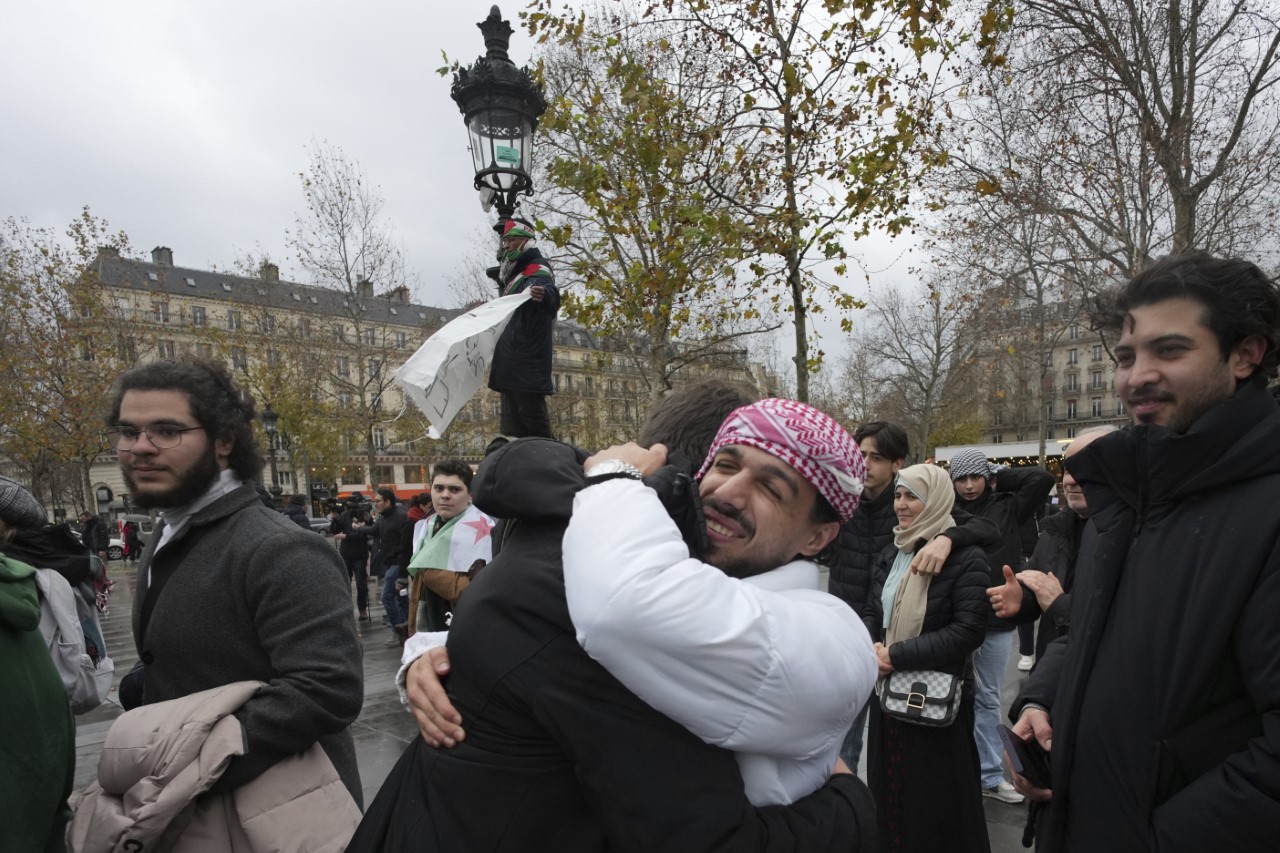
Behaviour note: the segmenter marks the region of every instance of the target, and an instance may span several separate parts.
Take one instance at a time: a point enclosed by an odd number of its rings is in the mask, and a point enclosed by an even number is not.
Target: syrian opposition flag
[[[464,512],[446,522],[434,536],[429,534],[423,539],[407,566],[411,577],[423,569],[438,569],[466,573],[478,559],[483,559],[487,563],[492,557],[492,540],[491,533],[496,522],[472,504]],[[430,518],[427,523],[434,524]]]

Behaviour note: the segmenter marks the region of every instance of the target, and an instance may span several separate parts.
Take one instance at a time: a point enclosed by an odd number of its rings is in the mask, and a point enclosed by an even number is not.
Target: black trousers
[[[551,430],[545,394],[515,392],[501,393],[500,426],[501,432],[505,435],[517,438],[534,436],[549,438],[553,438]]]

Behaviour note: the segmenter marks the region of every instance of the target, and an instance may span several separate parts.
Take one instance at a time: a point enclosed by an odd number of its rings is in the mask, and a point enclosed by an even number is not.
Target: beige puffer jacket
[[[360,811],[321,747],[314,743],[307,752],[282,761],[256,779],[224,795],[200,796],[216,782],[232,757],[244,754],[244,735],[233,713],[263,685],[259,682],[238,682],[171,701],[138,707],[113,722],[99,760],[98,781],[89,787],[74,816],[68,834],[69,849],[74,853],[259,853],[344,850],[361,818]]]

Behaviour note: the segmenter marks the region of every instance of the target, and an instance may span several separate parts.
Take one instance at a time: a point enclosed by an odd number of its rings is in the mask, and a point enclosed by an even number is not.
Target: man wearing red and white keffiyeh
[[[578,493],[563,544],[564,576],[569,608],[581,646],[639,697],[707,742],[735,751],[752,804],[790,803],[818,789],[833,772],[849,772],[837,758],[844,735],[871,691],[877,673],[870,638],[858,617],[843,601],[818,590],[818,568],[814,563],[858,505],[866,470],[854,441],[835,421],[807,404],[768,398],[736,410],[724,421],[697,476],[710,545],[704,561],[691,553],[653,490],[640,480],[666,462],[666,449],[659,444],[647,450],[633,444],[608,449],[585,461],[587,487]]]

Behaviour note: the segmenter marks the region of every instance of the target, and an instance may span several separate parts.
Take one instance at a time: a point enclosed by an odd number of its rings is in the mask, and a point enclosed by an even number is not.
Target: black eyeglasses
[[[178,446],[181,442],[183,433],[204,429],[202,426],[184,427],[162,424],[153,424],[142,429],[129,425],[118,425],[108,430],[106,436],[109,442],[113,443],[118,450],[131,450],[136,444],[141,435],[145,434],[149,442],[158,449],[168,449]]]

